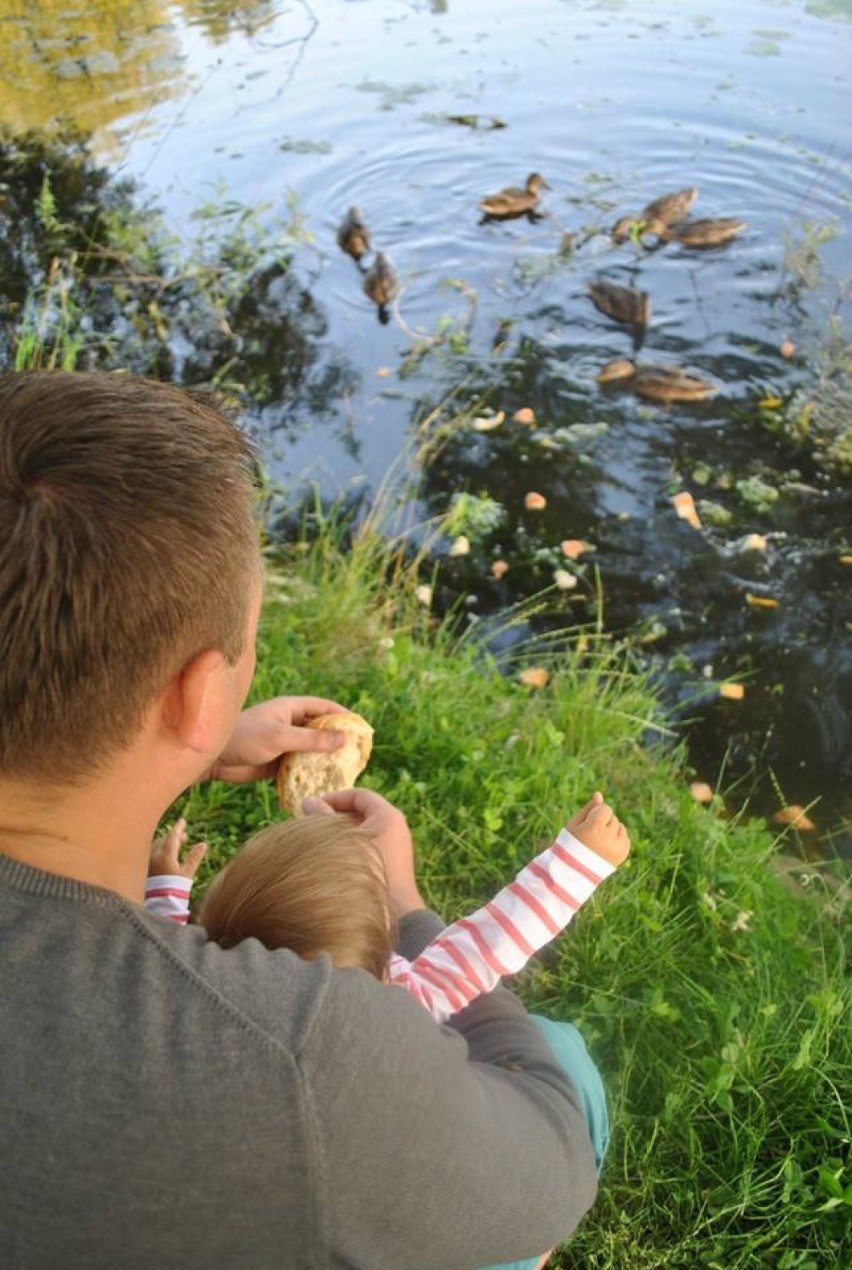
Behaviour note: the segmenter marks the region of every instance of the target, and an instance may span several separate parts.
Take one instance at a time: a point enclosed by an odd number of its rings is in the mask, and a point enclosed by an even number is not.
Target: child
[[[326,951],[338,967],[360,967],[390,984],[404,987],[441,1023],[482,994],[496,987],[502,976],[519,971],[535,952],[561,932],[598,886],[626,858],[630,848],[627,832],[598,792],[585,807],[571,818],[547,849],[530,861],[510,884],[481,909],[449,926],[412,962],[393,953],[393,929],[383,862],[373,839],[352,816],[315,813],[271,826],[252,838],[214,880],[203,899],[196,919],[213,940],[227,948],[252,935],[269,948],[286,947],[308,960]],[[182,864],[179,857],[186,840],[185,822],[181,821],[153,847],[145,905],[179,923],[187,921],[192,880],[206,848],[203,843],[193,847]],[[387,806],[380,797],[363,790],[361,796]]]

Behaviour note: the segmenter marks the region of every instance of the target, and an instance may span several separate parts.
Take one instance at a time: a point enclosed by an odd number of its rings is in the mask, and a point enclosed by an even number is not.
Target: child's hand
[[[352,815],[360,821],[360,827],[373,837],[384,865],[388,884],[392,918],[397,920],[406,913],[426,907],[417,887],[414,866],[413,842],[406,818],[401,811],[375,792],[360,788],[325,795],[321,798],[309,798],[304,801],[302,809],[307,814],[319,814],[330,811]]]
[[[629,854],[631,845],[628,833],[600,792],[596,792],[586,806],[569,820],[566,827],[581,843],[616,867],[623,863]]]
[[[207,850],[207,844],[203,842],[193,845],[181,862],[180,854],[188,839],[185,819],[180,818],[168,832],[155,840],[152,846],[149,861],[149,877],[169,875],[193,879]]]

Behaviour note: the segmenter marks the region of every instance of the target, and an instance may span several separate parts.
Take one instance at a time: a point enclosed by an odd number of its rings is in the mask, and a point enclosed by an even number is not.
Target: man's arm
[[[331,1247],[343,1264],[461,1269],[540,1254],[570,1235],[595,1197],[596,1169],[587,1127],[576,1091],[518,1001],[504,988],[483,997],[454,1019],[453,1029],[439,1027],[407,993],[378,983],[359,971],[336,971],[300,1055],[316,1130],[317,1158],[321,1160]],[[428,914],[434,932],[441,920]],[[425,912],[416,915],[425,928]]]
[[[346,712],[346,707],[328,699],[309,696],[280,696],[243,710],[238,719],[231,737],[217,760],[201,779],[211,778],[236,783],[243,783],[274,776],[282,755],[295,751],[333,751],[345,744],[345,734],[335,731],[322,731],[304,726],[310,719],[325,713]]]
[[[408,993],[378,982],[364,972],[341,970],[331,975],[326,996],[299,1050],[316,1127],[316,1157],[322,1167],[331,1248],[343,1264],[456,1270],[542,1254],[570,1234],[594,1199],[597,1177],[591,1142],[577,1092],[517,999],[503,988],[481,997],[453,1020],[453,1029],[439,1027]],[[309,815],[328,809],[354,814],[373,837],[385,868],[392,914],[398,922],[397,951],[411,961],[442,930],[443,922],[425,909],[416,885],[411,837],[404,816],[374,792],[356,788],[303,804]]]

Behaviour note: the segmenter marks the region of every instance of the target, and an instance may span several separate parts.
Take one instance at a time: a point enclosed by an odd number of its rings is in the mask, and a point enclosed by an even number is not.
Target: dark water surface
[[[842,846],[852,812],[852,569],[852,501],[849,474],[794,451],[763,428],[757,401],[809,392],[828,341],[841,345],[848,315],[852,208],[848,79],[852,56],[852,4],[843,0],[684,0],[509,0],[420,3],[320,0],[314,3],[63,3],[2,3],[0,123],[43,125],[60,113],[94,131],[101,156],[147,185],[180,233],[200,203],[225,196],[281,213],[292,192],[315,244],[304,246],[304,267],[317,313],[315,351],[322,374],[309,399],[270,401],[258,419],[276,474],[291,483],[316,479],[327,495],[375,487],[427,411],[462,381],[462,405],[484,392],[507,419],[491,432],[459,428],[424,474],[423,515],[442,513],[456,491],[489,496],[504,508],[502,520],[472,537],[472,552],[448,561],[442,602],[464,594],[473,619],[548,585],[559,568],[577,574],[577,586],[560,593],[563,619],[590,620],[598,571],[607,626],[619,632],[641,623],[642,647],[689,726],[695,767],[712,784],[721,766],[756,810],[817,800],[812,818]],[[632,355],[631,335],[592,308],[584,284],[598,275],[650,291],[654,307],[641,358],[678,362],[724,386],[717,397],[697,405],[660,407],[599,388],[595,376],[606,360]],[[652,252],[591,234],[664,192],[695,183],[700,192],[694,215],[744,217],[750,228],[726,249],[697,253],[671,245]],[[402,321],[418,332],[457,334],[411,363],[412,340],[397,322],[379,325],[354,263],[335,248],[334,226],[350,203],[358,204],[402,277]],[[537,168],[548,180],[540,220],[480,225],[476,200]],[[670,496],[692,491],[703,517],[700,531],[676,517]],[[729,675],[746,684],[742,702],[720,699],[717,683]],[[581,538],[595,549],[567,563],[558,545]],[[520,406],[535,410],[535,428],[511,421]],[[524,510],[531,489],[547,497],[543,512]],[[511,566],[499,582],[489,572],[498,557]],[[759,551],[745,546],[749,533],[767,539]],[[577,234],[575,250],[564,252],[564,233]],[[479,128],[447,120],[476,115]],[[505,347],[491,347],[502,321]]]

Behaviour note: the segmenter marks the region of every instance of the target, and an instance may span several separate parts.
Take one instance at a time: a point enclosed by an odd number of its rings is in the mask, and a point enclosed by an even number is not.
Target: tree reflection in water
[[[58,121],[87,133],[100,130],[108,139],[112,123],[180,94],[186,86],[178,39],[170,18],[169,6],[159,0],[93,0],[70,9],[65,0],[6,0],[3,17],[3,38],[0,42],[0,124],[13,129],[53,129]]]
[[[0,364],[74,364],[87,369],[123,369],[194,387],[214,387],[243,407],[248,422],[291,438],[333,414],[341,397],[357,390],[358,375],[343,356],[322,346],[328,320],[293,261],[299,238],[298,223],[264,225],[252,211],[233,204],[205,209],[197,241],[182,249],[168,233],[155,208],[141,199],[133,182],[117,179],[91,158],[84,139],[69,136],[50,141],[35,135],[0,135]]]

